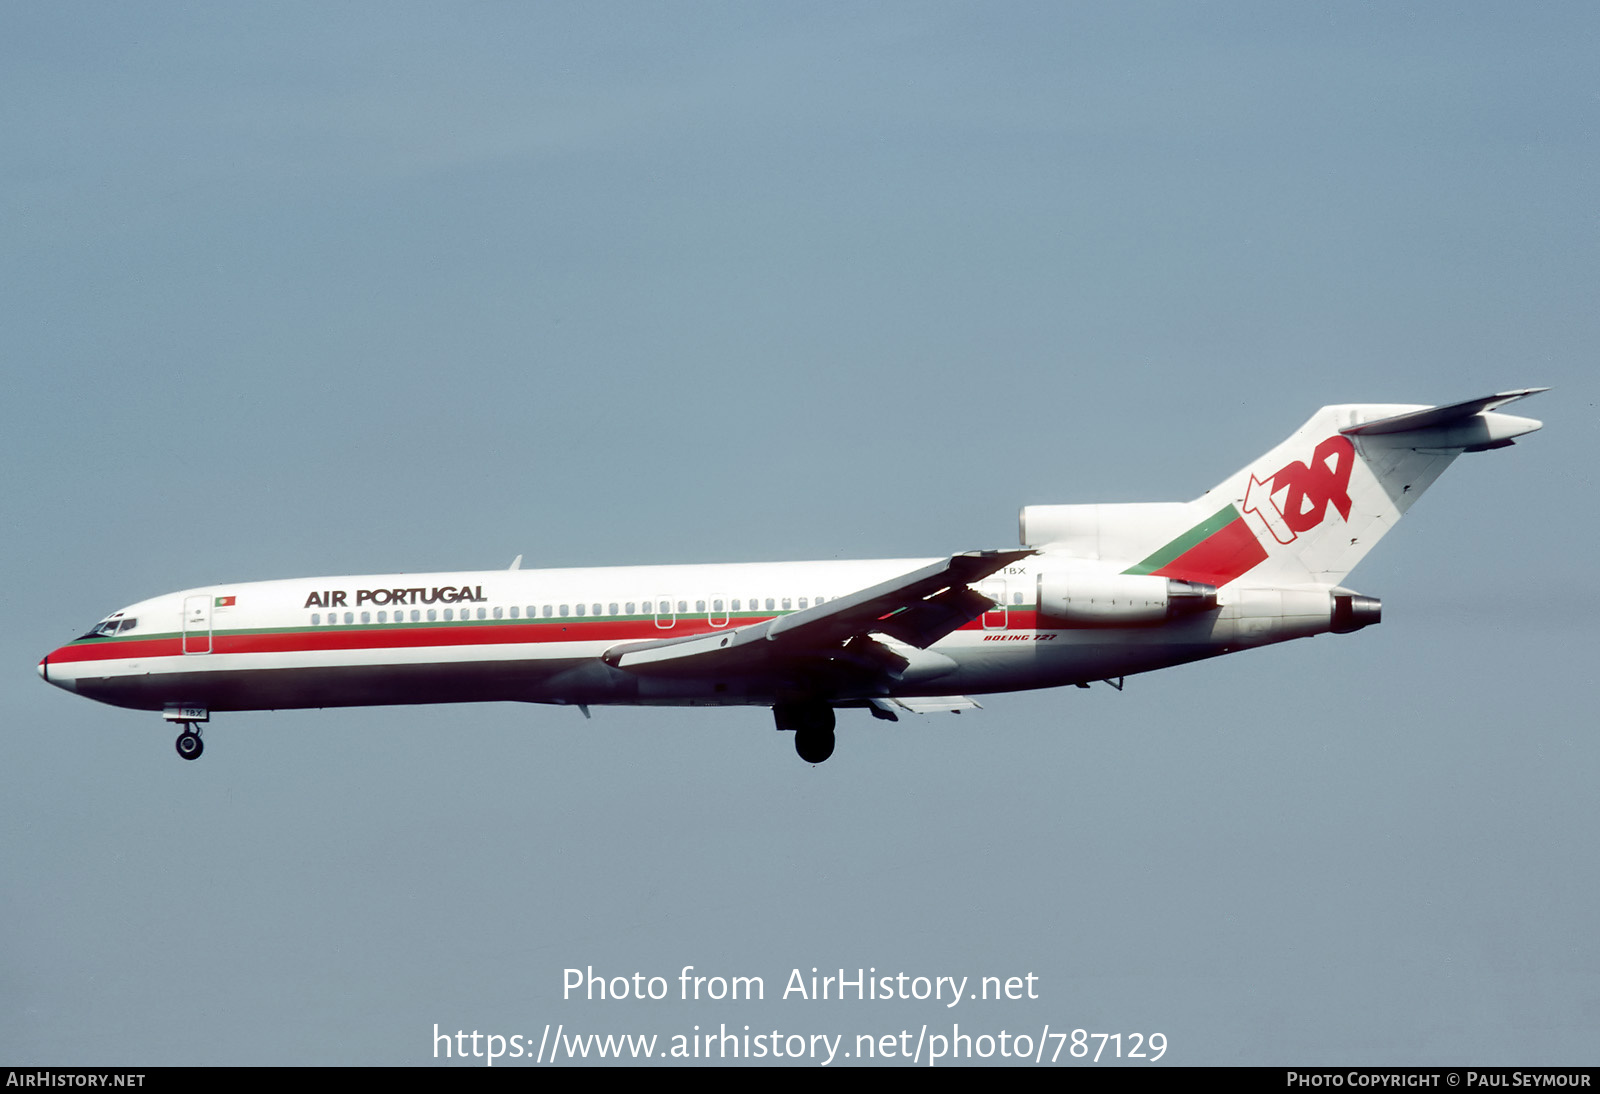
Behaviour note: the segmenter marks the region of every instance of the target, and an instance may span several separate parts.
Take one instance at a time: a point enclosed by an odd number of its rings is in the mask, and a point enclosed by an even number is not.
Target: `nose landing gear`
[[[209,712],[204,708],[194,707],[168,706],[163,711],[164,720],[180,724],[182,731],[174,743],[177,754],[184,759],[192,761],[199,758],[203,752],[203,744],[199,730],[199,724],[209,720]]]

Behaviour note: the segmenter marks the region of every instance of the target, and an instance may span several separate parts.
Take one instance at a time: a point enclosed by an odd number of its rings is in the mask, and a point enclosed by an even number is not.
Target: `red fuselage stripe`
[[[216,633],[210,637],[210,654],[284,653],[339,650],[372,650],[583,642],[619,642],[684,637],[721,630],[735,630],[763,620],[743,617],[733,626],[714,628],[703,618],[678,620],[673,627],[659,628],[653,620],[594,620],[570,619],[564,622],[502,623],[423,627],[394,625],[386,629],[381,625],[351,629],[335,626],[288,631]],[[49,655],[50,663],[126,660],[183,656],[183,638],[177,634],[148,640],[89,641],[60,648]],[[1009,608],[1007,629],[1032,629],[1037,619],[1032,608]],[[981,617],[967,624],[962,630],[984,630]],[[188,636],[191,649],[205,641],[204,634]]]

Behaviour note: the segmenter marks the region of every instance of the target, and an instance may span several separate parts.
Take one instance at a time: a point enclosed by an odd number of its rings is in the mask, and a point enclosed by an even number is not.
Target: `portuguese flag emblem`
[[[214,607],[230,607],[235,605],[236,601],[236,596],[220,596],[215,598],[214,603]]]

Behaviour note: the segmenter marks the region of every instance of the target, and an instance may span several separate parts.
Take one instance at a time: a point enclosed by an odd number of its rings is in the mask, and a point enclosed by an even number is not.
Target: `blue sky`
[[[27,1064],[431,1062],[431,1026],[526,1034],[549,1023],[616,1033],[732,1023],[856,1034],[950,1021],[924,1004],[704,1006],[562,1002],[563,968],[674,975],[683,964],[783,982],[792,967],[1041,976],[1042,999],[961,1017],[980,1027],[1164,1031],[1178,1063],[1590,1063],[1597,1058],[1592,690],[1594,493],[1599,20],[1590,6],[969,5],[13,5],[0,14],[0,308],[9,382],[0,409],[7,617],[1,860],[0,1056]],[[494,567],[911,556],[1013,544],[1022,503],[1189,499],[1268,449],[1326,402],[1443,402],[1544,383],[1556,389],[1522,406],[1548,426],[1510,450],[1463,458],[1349,581],[1386,602],[1384,625],[1131,680],[1128,689],[993,697],[980,712],[883,724],[843,720],[836,759],[806,768],[760,711],[566,711],[504,706],[239,714],[214,722],[202,762],[181,764],[159,718],[85,703],[37,681],[36,659],[122,603],[217,580]]]

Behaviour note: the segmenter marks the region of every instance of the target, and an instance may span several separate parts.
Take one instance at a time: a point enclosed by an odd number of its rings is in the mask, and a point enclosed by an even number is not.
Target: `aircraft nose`
[[[43,657],[36,667],[41,678],[48,683],[68,691],[76,691],[70,671],[64,676],[59,673],[52,677],[50,662],[54,653]]]

